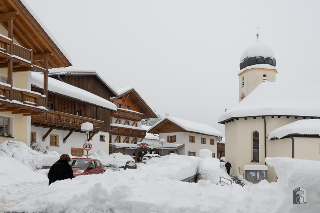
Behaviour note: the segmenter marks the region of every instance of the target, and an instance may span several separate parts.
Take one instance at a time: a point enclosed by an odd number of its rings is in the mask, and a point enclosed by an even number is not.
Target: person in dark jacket
[[[53,164],[49,171],[48,176],[49,181],[49,185],[54,182],[58,180],[70,179],[74,178],[72,169],[68,162],[71,160],[68,154],[63,154],[60,156],[60,160]]]
[[[228,175],[230,175],[230,171],[231,167],[232,167],[230,162],[228,160],[226,164],[225,165],[225,166],[227,170]]]

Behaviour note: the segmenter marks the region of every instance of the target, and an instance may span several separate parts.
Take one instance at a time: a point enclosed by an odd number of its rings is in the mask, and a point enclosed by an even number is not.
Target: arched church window
[[[242,78],[242,87],[244,87],[244,75]]]
[[[256,130],[253,134],[253,157],[252,162],[259,162],[259,134]]]
[[[263,74],[263,82],[267,81],[267,75],[265,74]]]

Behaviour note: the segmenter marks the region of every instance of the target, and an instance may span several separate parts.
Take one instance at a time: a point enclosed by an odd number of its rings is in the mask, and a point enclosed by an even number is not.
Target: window
[[[190,152],[189,150],[188,155],[191,156],[196,156],[196,152]]]
[[[118,136],[116,139],[116,143],[121,143],[121,136]]]
[[[254,181],[263,180],[267,178],[267,171],[263,170],[247,170],[245,171],[246,179],[250,181]]]
[[[176,135],[172,136],[167,136],[167,142],[176,142]]]
[[[252,162],[259,162],[259,134],[256,130],[253,134],[253,155]]]
[[[37,142],[36,141],[36,132],[31,132],[31,143]]]
[[[242,78],[242,87],[244,87],[244,75]]]
[[[101,163],[98,161],[96,161],[96,165],[98,169],[99,168],[101,167]]]
[[[210,139],[210,145],[214,145],[214,139]]]
[[[8,80],[7,76],[1,75],[0,76],[0,82],[4,83],[8,83],[7,78]],[[14,84],[14,79],[12,79],[12,83],[13,87],[14,85],[13,82]]]
[[[109,143],[112,143],[112,136],[113,135],[109,134]]]
[[[137,138],[134,138],[132,142],[133,144],[137,144]]]
[[[50,135],[50,146],[59,146],[59,135],[51,134]]]
[[[89,168],[95,169],[96,167],[94,161],[91,161],[91,162],[88,167]]]
[[[189,142],[194,143],[195,143],[195,136],[189,136]]]
[[[53,102],[48,102],[47,104],[47,108],[51,110],[53,110],[54,106]]]
[[[100,135],[100,140],[101,142],[105,142],[105,135]]]
[[[215,153],[212,153],[212,158],[215,158]]]
[[[130,110],[130,106],[126,106],[128,107],[126,108]]]
[[[82,148],[73,148],[72,146],[71,150],[71,154],[72,156],[81,157],[84,155],[84,149]]]
[[[110,118],[110,125],[112,122],[112,118]]]
[[[118,104],[118,108],[121,108],[121,104]]]
[[[139,124],[135,123],[135,127],[138,127],[138,125]]]
[[[206,138],[201,138],[201,144],[206,144]]]
[[[263,74],[263,82],[267,81],[267,75],[265,74]]]
[[[10,135],[10,118],[2,117],[0,117],[0,136],[6,136]]]
[[[117,124],[121,124],[121,120],[119,118],[116,122]]]
[[[77,109],[76,111],[76,115],[82,116],[82,110],[81,109]]]
[[[130,121],[126,121],[125,124],[126,125],[130,125]]]

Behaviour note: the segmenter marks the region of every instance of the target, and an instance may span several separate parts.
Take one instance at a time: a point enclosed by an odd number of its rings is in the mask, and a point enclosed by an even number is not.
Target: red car
[[[103,174],[104,172],[104,167],[102,163],[98,160],[97,159],[85,158],[72,158],[69,162],[73,170],[73,173],[74,177],[81,175],[99,174]]]

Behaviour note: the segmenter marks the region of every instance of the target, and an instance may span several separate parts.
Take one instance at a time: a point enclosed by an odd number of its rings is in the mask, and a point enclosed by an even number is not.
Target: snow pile
[[[212,152],[208,149],[201,149],[199,152],[199,157],[202,158],[212,158]]]
[[[221,157],[220,160],[220,161],[225,162],[225,157]]]
[[[201,165],[201,177],[205,180],[209,180],[212,182],[210,183],[216,184],[219,182],[220,166],[220,162],[218,159],[214,158],[210,158],[206,157],[208,158],[204,158]]]
[[[268,137],[269,140],[275,138],[281,139],[282,138],[289,135],[316,135],[320,136],[320,119],[307,119],[303,120],[299,120],[288,124],[283,126],[276,129],[271,132],[270,133]]]
[[[271,158],[267,157],[266,161],[268,165],[275,167],[276,172],[278,177],[278,183],[281,187],[282,191],[286,192],[285,196],[280,207],[279,206],[278,212],[309,212],[318,212],[320,208],[320,201],[319,203],[320,195],[319,196],[320,188],[320,183],[319,179],[320,175],[320,162],[318,161],[304,160],[288,158],[279,157],[275,158]],[[304,188],[307,192],[307,204],[302,207],[299,205],[292,205],[293,199],[293,190],[299,187]]]

